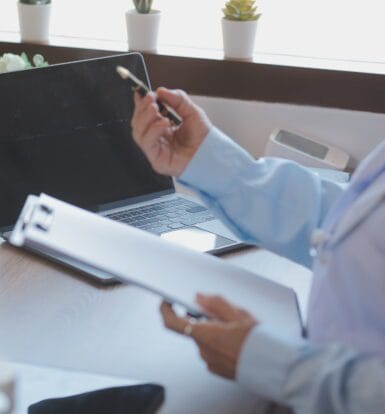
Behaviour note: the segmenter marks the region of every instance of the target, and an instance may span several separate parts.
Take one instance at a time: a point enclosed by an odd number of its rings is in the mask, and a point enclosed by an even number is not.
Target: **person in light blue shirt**
[[[385,412],[385,143],[381,144],[358,168],[347,188],[312,173],[308,169],[288,160],[269,158],[256,160],[211,124],[204,112],[193,103],[184,92],[159,88],[156,95],[176,110],[183,118],[183,125],[176,129],[159,113],[153,93],[144,98],[135,95],[136,107],[132,122],[134,139],[144,152],[154,169],[160,173],[174,176],[183,184],[196,192],[208,207],[237,235],[244,241],[257,244],[312,269],[315,275],[309,303],[308,326],[308,339],[284,338],[244,310],[219,297],[198,295],[197,302],[217,319],[210,321],[192,323],[189,318],[177,316],[170,305],[163,303],[161,309],[166,326],[182,334],[190,335],[197,343],[202,357],[212,372],[237,381],[256,394],[289,406],[297,413],[332,413],[367,414]]]

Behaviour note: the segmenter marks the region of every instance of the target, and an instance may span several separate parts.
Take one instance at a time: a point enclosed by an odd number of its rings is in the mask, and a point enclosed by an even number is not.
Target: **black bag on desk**
[[[28,414],[154,414],[160,407],[164,400],[164,389],[162,386],[153,384],[143,384],[141,385],[117,387],[89,392],[69,397],[50,399],[39,402],[30,406],[28,410]]]

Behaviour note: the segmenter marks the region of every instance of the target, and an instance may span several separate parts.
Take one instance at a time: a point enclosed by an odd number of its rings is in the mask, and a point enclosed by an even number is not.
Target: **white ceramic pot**
[[[126,14],[127,31],[129,47],[130,51],[144,51],[153,52],[157,50],[159,28],[160,26],[161,12],[157,10],[153,10],[147,14],[143,14],[139,13],[135,10],[128,10]]]
[[[255,40],[258,21],[235,21],[222,18],[223,45],[225,58],[247,60],[252,59],[254,50]]]
[[[40,43],[47,44],[49,41],[49,32],[51,9],[51,4],[32,5],[28,4],[24,4],[19,2],[18,7],[19,22],[21,38],[22,42]]]

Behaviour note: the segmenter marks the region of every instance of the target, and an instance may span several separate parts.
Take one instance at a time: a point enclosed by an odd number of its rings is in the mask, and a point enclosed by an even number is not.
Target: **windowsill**
[[[258,64],[283,66],[314,69],[344,71],[360,73],[375,74],[385,75],[385,63],[359,60],[330,59],[307,56],[302,56],[283,54],[255,53],[252,60],[242,62]],[[51,36],[50,41],[51,46],[91,49],[98,50],[109,50],[123,53],[128,51],[127,43],[110,40],[84,38],[61,36]],[[161,45],[156,54],[166,56],[171,56],[187,58],[214,60],[218,61],[225,60],[222,49],[206,49],[190,47],[182,47],[167,45]],[[5,42],[20,42],[20,38],[19,33],[13,32],[0,32],[0,41]]]
[[[148,53],[144,54],[153,88],[160,86],[184,89],[190,94],[204,96],[325,107],[380,113],[385,113],[385,84],[384,80],[385,63],[322,59],[286,55],[256,54],[252,61],[229,60],[224,59],[222,50],[193,48],[167,47],[162,46],[157,53]],[[0,32],[0,54],[6,52],[20,53],[24,51],[29,54],[42,53],[51,64],[94,58],[128,52],[127,43],[103,40],[60,36],[51,36],[50,45],[21,44],[18,32]]]

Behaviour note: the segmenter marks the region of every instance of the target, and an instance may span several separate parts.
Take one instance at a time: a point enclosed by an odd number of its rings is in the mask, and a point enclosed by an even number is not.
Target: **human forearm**
[[[131,122],[134,140],[144,152],[151,165],[157,172],[178,177],[182,183],[197,191],[205,202],[230,229],[245,241],[262,245],[275,252],[307,266],[311,266],[312,260],[309,254],[309,242],[312,231],[321,223],[332,202],[342,190],[338,185],[324,180],[295,163],[279,159],[266,158],[255,161],[249,154],[212,126],[202,109],[196,106],[184,92],[159,88],[156,94],[148,94],[143,98],[135,94],[135,111]],[[157,98],[171,106],[183,119],[182,125],[177,127],[159,113]]]
[[[245,241],[258,244],[307,266],[311,264],[309,253],[309,241],[311,233],[322,221],[331,204],[343,189],[336,184],[323,180],[297,164],[286,160],[267,158],[256,161],[244,150],[213,127],[204,142],[178,181],[199,193],[202,199],[231,230]]]
[[[351,350],[336,346],[324,348],[314,346],[305,340],[299,339],[295,341],[282,338],[261,327],[257,327],[251,332],[244,345],[237,368],[237,379],[240,384],[259,395],[292,407],[297,414],[311,413],[316,414],[357,414],[361,413],[372,414],[383,412],[385,405],[385,360],[378,358],[372,358],[359,355]]]

